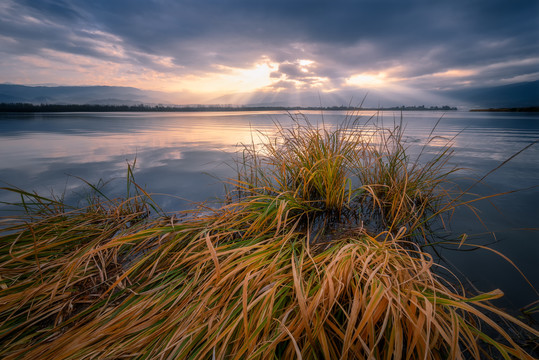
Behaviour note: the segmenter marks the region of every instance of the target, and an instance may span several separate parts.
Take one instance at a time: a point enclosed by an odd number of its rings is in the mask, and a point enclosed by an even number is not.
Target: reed
[[[242,154],[237,164],[237,178],[229,181],[235,191],[231,191],[229,199],[240,199],[253,196],[287,197],[301,206],[303,222],[310,223],[310,231],[321,238],[336,227],[356,227],[362,224],[376,234],[387,230],[394,233],[403,231],[405,237],[428,242],[432,219],[443,215],[462,205],[470,206],[476,199],[463,204],[455,187],[450,181],[450,175],[459,169],[448,164],[452,154],[451,138],[434,154],[424,154],[425,146],[413,160],[403,140],[404,128],[401,121],[390,128],[381,126],[372,118],[365,122],[361,118],[351,116],[337,126],[313,125],[304,116],[295,116],[293,128],[276,124],[277,136],[262,135],[262,144],[257,146],[254,142],[244,146]],[[432,130],[425,145],[440,139],[434,135]]]
[[[228,200],[220,209],[200,209],[173,216],[147,217],[149,209],[156,204],[128,177],[138,192],[126,199],[95,198],[83,209],[66,209],[57,201],[20,193],[33,199],[25,217],[15,218],[1,230],[0,244],[0,357],[7,359],[126,359],[267,359],[300,358],[395,359],[502,358],[534,359],[493,318],[493,314],[537,338],[539,332],[488,302],[503,295],[499,289],[470,297],[453,279],[444,279],[432,257],[421,249],[414,234],[427,232],[429,219],[458,204],[447,189],[439,190],[453,170],[445,167],[449,149],[426,165],[408,162],[399,129],[388,130],[351,121],[333,129],[298,123],[293,129],[278,128],[278,138],[270,138],[260,147],[252,145],[244,149]],[[379,231],[375,234],[363,224],[379,216]]]

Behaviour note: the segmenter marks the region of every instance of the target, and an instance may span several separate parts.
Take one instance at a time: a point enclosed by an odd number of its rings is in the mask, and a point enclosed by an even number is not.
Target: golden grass
[[[228,198],[240,200],[250,196],[258,197],[263,196],[286,198],[297,204],[305,223],[310,223],[311,230],[322,237],[333,225],[356,226],[361,223],[376,233],[388,230],[394,233],[405,229],[404,237],[429,242],[431,220],[462,205],[454,186],[448,177],[459,169],[448,164],[452,154],[450,138],[435,154],[427,155],[422,152],[413,160],[409,154],[403,139],[405,129],[401,123],[389,128],[380,126],[376,123],[362,122],[360,118],[350,117],[337,126],[313,125],[305,117],[297,116],[293,127],[285,127],[276,123],[277,137],[262,135],[262,145],[253,144],[244,146],[242,156],[237,164],[237,178],[229,181],[233,189]],[[425,145],[440,138],[430,133]],[[469,206],[480,199],[475,199],[465,205]]]
[[[373,136],[389,134],[400,143],[400,137],[379,128],[370,133],[352,123],[333,129],[320,129],[308,124],[289,130],[280,127],[282,138],[259,149],[247,148],[228,204],[216,210],[188,214],[178,219],[163,216],[147,218],[148,198],[139,187],[135,197],[124,200],[94,200],[86,209],[66,209],[56,202],[21,192],[35,203],[26,207],[31,217],[18,217],[2,229],[0,241],[0,357],[7,359],[298,359],[455,359],[495,357],[533,359],[494,319],[492,314],[509,322],[535,337],[539,332],[488,303],[503,294],[497,290],[471,297],[439,275],[432,257],[420,249],[414,235],[427,233],[429,217],[441,215],[440,204],[446,208],[458,205],[438,186],[445,184],[444,155],[430,166],[407,162],[404,149],[397,144],[372,142]],[[383,230],[373,237],[359,221],[352,221],[340,232],[330,221],[344,222],[351,215],[366,221],[375,214],[382,217]],[[329,238],[319,235],[331,231]]]

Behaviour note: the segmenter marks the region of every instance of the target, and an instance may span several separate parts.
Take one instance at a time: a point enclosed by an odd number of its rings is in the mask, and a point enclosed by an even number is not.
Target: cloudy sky
[[[180,102],[204,102],[225,95],[317,93],[324,97],[370,90],[400,93],[424,94],[436,90],[453,90],[465,87],[495,86],[539,79],[539,1],[457,0],[446,1],[400,0],[396,1],[370,0],[343,1],[338,0],[0,0],[0,83],[76,85],[106,85],[129,86],[178,94]]]

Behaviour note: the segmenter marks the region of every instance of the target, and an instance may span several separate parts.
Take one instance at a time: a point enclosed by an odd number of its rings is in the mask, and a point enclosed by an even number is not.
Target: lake
[[[0,186],[15,186],[47,196],[51,194],[65,194],[66,202],[75,203],[89,191],[80,178],[97,185],[101,179],[106,183],[104,190],[107,194],[118,195],[125,193],[125,180],[127,165],[136,159],[135,177],[138,184],[154,195],[154,199],[167,211],[185,210],[194,206],[192,202],[211,201],[224,194],[220,180],[234,175],[233,160],[239,144],[257,141],[257,130],[272,135],[275,120],[287,125],[293,123],[288,115],[281,112],[198,112],[194,113],[62,113],[0,114]],[[466,233],[470,244],[486,245],[510,258],[535,287],[539,288],[539,273],[537,265],[539,252],[539,188],[529,188],[539,184],[539,144],[535,144],[514,158],[472,189],[474,193],[484,195],[521,190],[476,204],[484,224],[479,223],[471,211],[464,209],[454,212],[450,229],[457,234]],[[464,169],[455,175],[453,181],[465,188],[526,146],[539,138],[539,114],[521,113],[419,112],[402,113],[411,154],[416,154],[439,119],[443,116],[434,133],[446,139],[458,135],[453,142],[455,153],[451,161]],[[453,266],[452,270],[463,279],[468,278],[473,286],[484,292],[499,288],[507,295],[497,304],[515,310],[536,300],[538,296],[511,264],[493,252],[482,249],[465,251],[439,247],[442,256]],[[338,124],[348,115],[343,112],[304,112],[312,123]],[[377,115],[387,125],[400,121],[401,113],[386,111]],[[0,192],[0,201],[18,201],[12,193]],[[440,139],[430,143],[425,150],[432,152],[446,141]],[[367,120],[375,111],[365,111],[360,114]],[[5,216],[12,208],[0,205]]]

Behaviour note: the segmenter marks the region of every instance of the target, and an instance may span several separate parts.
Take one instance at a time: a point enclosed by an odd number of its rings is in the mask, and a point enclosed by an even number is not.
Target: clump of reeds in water
[[[298,122],[292,129],[278,127],[279,137],[245,150],[226,205],[178,217],[146,216],[151,200],[142,190],[134,197],[123,200],[100,199],[81,209],[65,209],[56,202],[21,192],[37,202],[30,217],[13,219],[3,230],[0,240],[0,357],[8,359],[120,359],[287,359],[291,358],[410,359],[507,358],[532,359],[506,331],[490,318],[493,313],[537,338],[539,332],[492,306],[488,301],[503,295],[498,289],[471,297],[438,275],[432,257],[419,249],[417,239],[429,234],[429,220],[458,204],[443,185],[452,169],[446,169],[449,147],[426,163],[410,162],[402,143],[401,128],[387,129],[350,123],[331,129]],[[376,223],[366,230],[365,222]]]
[[[409,155],[403,139],[404,133],[402,121],[390,128],[363,122],[351,117],[336,126],[312,125],[306,117],[298,116],[294,118],[294,126],[286,128],[277,123],[277,136],[265,136],[263,143],[244,146],[241,159],[237,163],[237,178],[232,184],[231,199],[240,200],[251,198],[286,201],[297,208],[292,214],[302,218],[302,224],[308,224],[314,242],[335,229],[364,227],[377,234],[388,232],[401,232],[401,237],[429,240],[431,220],[456,207],[455,199],[458,195],[448,178],[457,168],[447,165],[452,153],[451,140],[447,140],[444,146],[440,146],[438,152],[429,156],[422,152],[414,158]],[[431,133],[425,145],[436,138]]]

